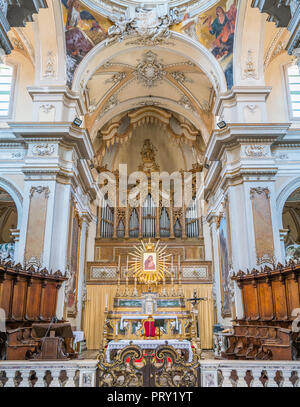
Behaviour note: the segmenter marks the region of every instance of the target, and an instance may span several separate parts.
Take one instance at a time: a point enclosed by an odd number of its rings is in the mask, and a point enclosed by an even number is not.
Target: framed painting
[[[156,272],[157,270],[157,257],[156,259],[157,254],[154,252],[147,252],[143,254],[143,265],[144,271],[152,271]]]

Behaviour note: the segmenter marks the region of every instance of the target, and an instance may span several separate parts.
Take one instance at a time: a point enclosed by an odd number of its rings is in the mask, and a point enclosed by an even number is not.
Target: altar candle
[[[120,256],[119,254],[118,261],[118,269],[120,273]]]
[[[178,272],[180,273],[181,272],[180,263],[180,254],[178,257],[178,270],[179,268]]]
[[[127,274],[128,272],[128,255],[127,257]]]
[[[107,308],[108,304],[108,296],[106,293],[106,297],[105,308]]]

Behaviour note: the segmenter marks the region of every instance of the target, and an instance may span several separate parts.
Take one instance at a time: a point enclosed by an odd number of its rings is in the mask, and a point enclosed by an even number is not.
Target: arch
[[[284,228],[283,227],[282,216],[284,206],[286,202],[289,197],[296,189],[300,187],[300,177],[298,177],[287,183],[285,187],[283,187],[281,191],[278,195],[276,200],[277,210],[277,214],[279,222],[280,229]]]
[[[156,49],[166,49],[169,51],[185,57],[193,61],[207,76],[210,80],[215,90],[217,95],[221,92],[226,92],[227,90],[225,75],[217,59],[212,55],[210,51],[197,41],[187,37],[183,34],[172,32],[169,43],[167,40],[166,44],[156,45]],[[94,47],[84,58],[77,68],[73,80],[72,87],[72,91],[79,92],[85,88],[89,79],[97,69],[111,58],[116,56],[122,53],[126,53],[139,47],[131,43],[133,36],[121,41],[108,46],[106,39]],[[184,51],[179,48],[182,44]],[[142,47],[146,49],[150,47]]]
[[[266,21],[266,16],[257,9],[252,7],[250,1],[239,1],[235,33],[236,33],[234,45],[233,58],[233,66],[239,69],[234,69],[233,76],[233,80],[234,86],[238,86],[246,84],[265,85],[263,64],[264,60],[264,44]],[[256,69],[254,77],[244,76],[244,71],[243,66],[247,63],[249,50],[251,53],[251,59]]]
[[[22,219],[23,198],[22,194],[19,190],[15,184],[2,177],[0,177],[0,187],[6,191],[8,193],[9,193],[12,198],[13,199],[17,209],[17,229],[19,229],[20,231]]]
[[[201,118],[196,116],[190,111],[187,110],[182,106],[177,103],[173,100],[165,97],[160,97],[156,96],[152,98],[154,102],[159,102],[163,108],[183,116],[187,118],[195,127],[201,130],[201,134],[205,143],[209,143],[208,142],[210,135]],[[102,128],[111,120],[115,117],[120,115],[137,107],[133,107],[133,102],[139,102],[147,99],[147,97],[135,97],[137,98],[127,100],[118,104],[113,110],[113,114],[109,111],[109,115],[105,115],[98,121],[96,121],[90,130],[90,136],[93,143],[97,134],[98,130]]]

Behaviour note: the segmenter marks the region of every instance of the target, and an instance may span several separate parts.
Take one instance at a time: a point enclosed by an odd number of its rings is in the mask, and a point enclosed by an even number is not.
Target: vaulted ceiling
[[[202,70],[192,62],[173,52],[162,49],[140,47],[129,53],[125,52],[111,59],[99,68],[90,79],[85,92],[88,111],[86,118],[86,126],[95,132],[101,129],[115,116],[123,112],[145,106],[154,106],[170,110],[170,103],[176,106],[180,106],[191,118],[195,126],[201,132],[205,131],[209,133],[212,127],[212,116],[211,111],[214,99],[214,90],[212,84]]]

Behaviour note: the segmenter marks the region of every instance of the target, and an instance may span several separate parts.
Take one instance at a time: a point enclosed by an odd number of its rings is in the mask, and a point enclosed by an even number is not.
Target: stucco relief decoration
[[[48,144],[38,144],[33,146],[32,151],[33,155],[42,156],[51,156],[54,152],[54,145]]]
[[[143,86],[150,88],[158,84],[158,82],[162,81],[166,73],[162,64],[158,62],[157,55],[151,51],[144,54],[143,59],[137,66],[134,73],[138,81],[143,84]]]
[[[44,191],[45,195],[45,198],[48,198],[50,194],[50,192],[49,187],[45,187],[41,186],[34,187],[32,186],[30,190],[30,197],[32,197],[35,193],[42,194]]]
[[[255,188],[251,188],[250,191],[250,198],[254,200],[255,194],[262,195],[264,194],[267,199],[271,198],[270,197],[270,192],[268,188],[259,187]]]
[[[246,59],[245,67],[244,71],[243,76],[244,79],[248,79],[250,78],[257,79],[257,74],[255,65],[253,61],[253,52],[252,50],[248,50],[247,61]]]
[[[267,154],[266,147],[262,145],[251,145],[245,147],[245,152],[246,156],[254,158],[258,158],[262,157],[267,156]]]
[[[43,113],[48,114],[54,109],[55,109],[55,106],[51,104],[43,104],[45,105],[41,105],[40,108]]]
[[[54,51],[48,51],[47,54],[47,58],[45,71],[43,76],[45,77],[43,78],[55,77],[56,72],[55,71],[56,57]]]
[[[231,89],[233,85],[233,51],[235,34],[237,10],[237,0],[221,0],[215,5],[203,13],[196,15],[186,13],[183,18],[182,22],[171,27],[171,30],[184,34],[199,42],[207,48],[220,63],[224,71],[228,88]]]
[[[147,39],[154,44],[160,42],[159,40],[170,37],[170,32],[169,27],[180,22],[181,19],[179,15],[179,11],[175,8],[167,12],[165,10],[161,12],[158,8],[147,8],[143,6],[138,6],[133,9],[129,7],[125,16],[121,16],[118,18],[114,19],[114,25],[108,29],[108,33],[109,37],[121,41],[126,37],[131,36],[139,36]]]

